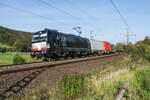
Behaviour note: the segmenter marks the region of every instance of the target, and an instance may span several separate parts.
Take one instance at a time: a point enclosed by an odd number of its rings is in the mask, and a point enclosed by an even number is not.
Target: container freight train
[[[90,40],[86,38],[78,36],[71,34],[66,34],[59,32],[56,30],[44,29],[46,30],[39,31],[35,33],[33,33],[32,41],[31,43],[32,47],[31,54],[30,52],[31,57],[44,58],[44,59],[53,58],[51,59],[63,58],[67,59],[69,57],[73,57],[71,58],[77,57],[93,55],[97,55],[104,54],[112,52],[112,47],[109,42],[93,40],[93,39]]]

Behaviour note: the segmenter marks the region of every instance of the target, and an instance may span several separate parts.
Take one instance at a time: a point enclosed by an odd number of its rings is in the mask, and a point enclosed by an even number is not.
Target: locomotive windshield
[[[42,31],[34,33],[32,38],[32,42],[36,42],[47,41],[47,33],[45,31]]]

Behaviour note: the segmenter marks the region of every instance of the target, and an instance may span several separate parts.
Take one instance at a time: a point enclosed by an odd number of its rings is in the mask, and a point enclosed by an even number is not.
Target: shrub
[[[131,56],[132,61],[136,61],[140,59],[146,60],[150,61],[150,55],[149,57],[150,53],[150,46],[148,45],[147,45],[141,44],[143,45],[133,46],[135,47],[130,47],[128,50],[128,52]]]
[[[150,79],[149,81],[150,73],[150,69],[148,66],[147,68],[140,70],[135,73],[136,85],[135,83],[136,88],[138,91],[138,92],[142,99],[140,100],[149,100],[150,92]]]
[[[13,64],[22,64],[26,63],[26,61],[23,57],[19,55],[15,55],[13,59]]]
[[[78,96],[80,96],[80,94],[85,94],[83,93],[87,90],[88,86],[88,79],[85,75],[81,75],[73,74],[74,75],[70,75],[64,76],[61,82],[61,86],[65,99],[72,99]]]
[[[114,51],[121,52],[122,52],[126,50],[126,45],[123,43],[117,43],[114,48],[116,50]]]

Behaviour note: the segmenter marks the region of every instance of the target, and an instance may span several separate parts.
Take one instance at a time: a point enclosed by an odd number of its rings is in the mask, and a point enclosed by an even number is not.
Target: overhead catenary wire
[[[80,12],[92,19],[94,19],[93,16],[92,16],[86,12],[77,5],[71,1],[69,0],[64,0],[66,1],[70,4],[74,6],[75,8],[79,9]]]
[[[77,5],[73,2],[69,0],[65,0],[66,2],[73,6],[74,6],[74,8],[78,9],[78,11],[85,15],[89,18],[93,20],[94,18],[95,20],[95,18],[87,13]],[[94,25],[90,22],[87,23],[91,25],[90,26],[94,27],[92,26]]]
[[[128,25],[127,21],[121,13],[119,9],[117,7],[113,1],[114,0],[110,0],[111,3],[117,12],[120,16],[120,17],[126,26],[126,29],[127,33],[126,34],[127,40],[126,41],[128,46],[129,41],[129,37],[132,36],[137,36],[135,35],[130,35],[129,32],[129,23]]]
[[[42,3],[43,4],[48,5],[46,6],[57,10],[62,13],[64,13],[64,14],[69,16],[73,18],[81,21],[82,23],[83,21],[83,25],[89,25],[91,27],[93,27],[93,25],[91,25],[92,24],[88,22],[83,19],[72,14],[64,10],[62,10],[62,9],[55,6],[51,3],[49,2],[51,1],[47,2],[43,0],[36,0]]]
[[[85,15],[89,18],[93,20],[94,22],[95,17],[90,14],[89,14],[84,10],[81,8],[76,4],[70,0],[65,0],[67,3],[73,6],[74,6],[74,8],[78,9],[78,11]],[[91,22],[89,22],[90,26],[92,26],[93,28],[93,23]],[[97,20],[96,21],[97,23]],[[95,28],[96,27],[94,27],[94,28]]]
[[[14,6],[3,3],[0,2],[0,5],[3,6],[13,9],[17,11],[25,13],[31,15],[37,16],[44,19],[51,21],[53,21],[60,24],[69,26],[71,26],[67,24],[59,21],[57,21],[51,18],[39,15],[39,14],[34,13],[30,11],[25,10],[20,8],[14,7]]]
[[[67,15],[77,19],[81,19],[80,18],[73,15],[68,12],[57,7],[52,5],[50,2],[47,2],[43,0],[37,0],[40,2],[48,6],[49,7],[53,8]]]
[[[119,15],[122,20],[127,27],[128,29],[129,27],[129,25],[124,17],[121,13],[120,11],[113,1],[114,0],[110,0],[111,4],[112,4],[116,11]]]

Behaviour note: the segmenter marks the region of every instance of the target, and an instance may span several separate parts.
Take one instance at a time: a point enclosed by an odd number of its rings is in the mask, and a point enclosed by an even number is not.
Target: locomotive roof
[[[76,35],[72,34],[70,34],[62,33],[64,34],[71,37],[78,38],[88,39],[88,38]]]
[[[58,33],[67,35],[68,36],[81,38],[85,39],[89,39],[88,38],[79,36],[77,35],[64,33],[63,32],[59,32],[58,30],[53,29],[49,29],[45,28],[45,30],[53,31],[57,31]]]
[[[60,34],[64,34],[64,35],[76,38],[88,39],[89,40],[88,38],[76,35],[72,34],[68,34],[66,33],[60,32],[57,30],[53,29],[49,29],[45,28],[46,29],[36,32],[32,33],[35,35],[39,33],[40,32],[46,32],[47,30],[50,31],[54,31],[59,33]]]

